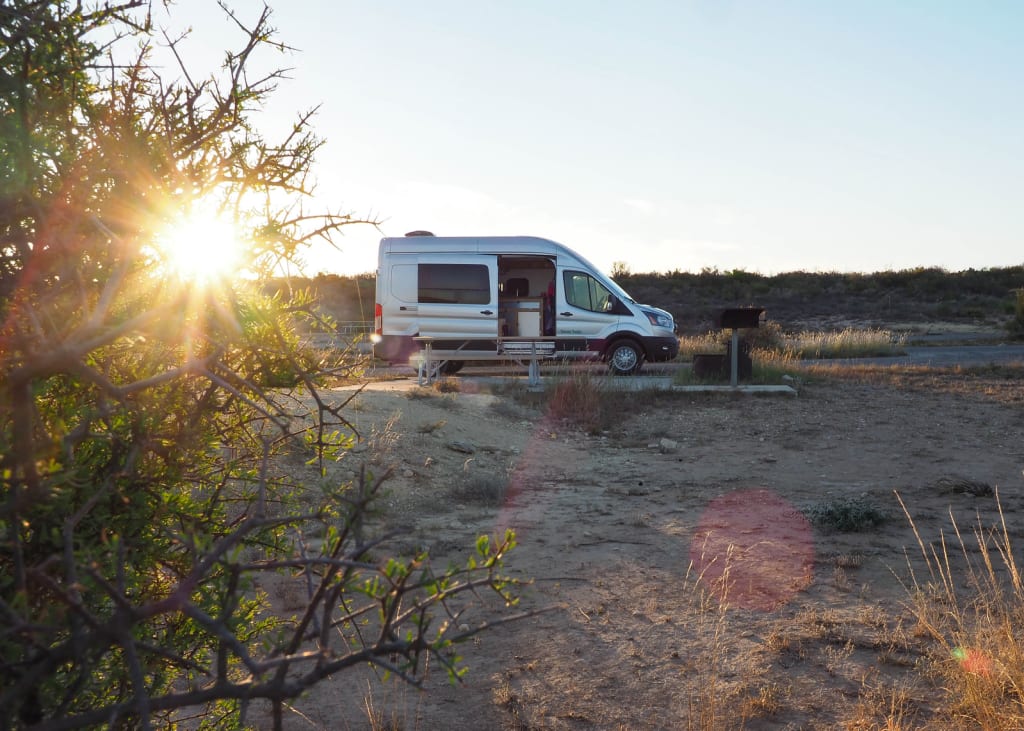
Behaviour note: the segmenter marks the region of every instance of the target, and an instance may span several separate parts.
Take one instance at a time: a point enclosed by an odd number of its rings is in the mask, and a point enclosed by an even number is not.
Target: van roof
[[[567,254],[576,255],[567,247],[551,240],[533,236],[456,237],[422,236],[390,237],[381,240],[381,251],[389,253],[469,253],[492,254]]]

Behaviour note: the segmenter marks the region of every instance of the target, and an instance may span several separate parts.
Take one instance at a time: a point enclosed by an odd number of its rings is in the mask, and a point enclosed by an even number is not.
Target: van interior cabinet
[[[541,335],[541,322],[542,302],[541,298],[524,298],[510,298],[501,300],[500,318],[504,323],[504,336],[515,337],[537,337]]]
[[[523,337],[539,337],[541,334],[541,312],[534,310],[519,310],[517,313],[517,335]]]

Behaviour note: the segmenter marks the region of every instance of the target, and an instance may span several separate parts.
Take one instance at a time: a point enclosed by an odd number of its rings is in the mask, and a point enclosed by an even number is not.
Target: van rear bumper
[[[384,335],[375,346],[374,351],[375,356],[392,364],[399,363],[403,364],[408,363],[414,354],[418,352],[420,348],[411,336]]]
[[[641,343],[644,348],[646,356],[646,360],[650,362],[658,362],[669,361],[675,359],[679,352],[679,340],[673,336],[667,337],[655,336],[641,337]]]

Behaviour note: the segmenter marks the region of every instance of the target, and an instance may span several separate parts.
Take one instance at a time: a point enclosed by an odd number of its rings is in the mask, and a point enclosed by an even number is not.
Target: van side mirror
[[[604,309],[605,313],[628,316],[632,314],[630,310],[623,301],[613,294],[610,294]]]

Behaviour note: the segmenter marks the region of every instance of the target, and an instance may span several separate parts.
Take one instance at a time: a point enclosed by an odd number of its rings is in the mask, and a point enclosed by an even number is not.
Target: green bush
[[[849,498],[843,497],[821,502],[807,508],[804,512],[809,521],[821,530],[833,532],[867,532],[883,524],[886,520],[885,514],[863,496]]]

